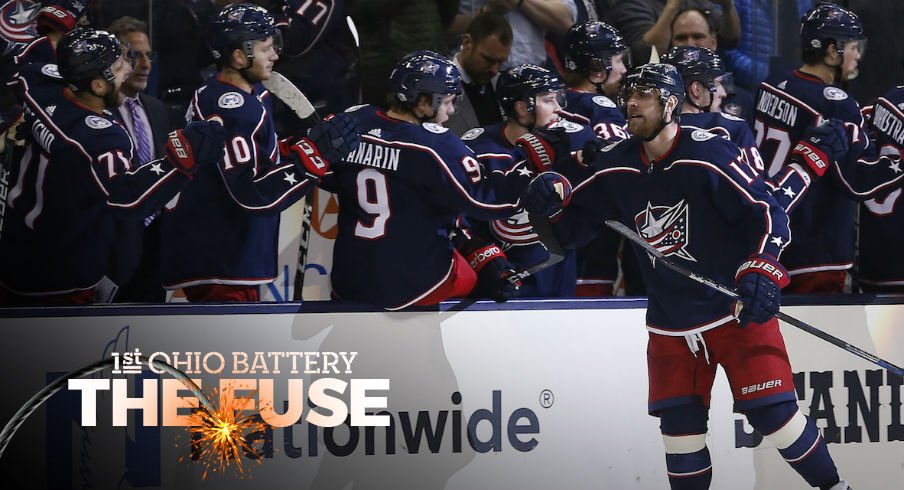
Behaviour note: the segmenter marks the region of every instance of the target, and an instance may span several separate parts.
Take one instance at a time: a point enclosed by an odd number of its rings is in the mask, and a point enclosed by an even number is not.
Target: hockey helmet
[[[512,117],[515,113],[515,102],[522,101],[526,103],[529,111],[534,111],[536,97],[546,93],[563,91],[566,87],[556,74],[545,68],[530,64],[524,64],[508,68],[499,74],[495,89],[495,96],[505,114]],[[565,107],[564,92],[559,99],[560,106]]]
[[[565,35],[565,66],[568,70],[576,72],[586,76],[592,72],[604,72],[608,75],[612,68],[612,57],[624,52],[626,57],[624,61],[625,66],[630,70],[630,52],[622,37],[616,29],[608,24],[598,21],[588,21],[573,25]]]
[[[56,50],[56,54],[59,73],[65,82],[78,89],[83,89],[90,85],[91,81],[96,78],[102,78],[113,84],[115,78],[112,66],[123,54],[121,43],[115,36],[105,31],[83,28],[77,28],[65,34],[58,44]]]
[[[253,41],[274,37],[274,49],[280,54],[282,47],[282,36],[276,25],[274,17],[264,8],[257,5],[245,3],[228,5],[216,13],[210,24],[210,37],[209,44],[214,60],[221,61],[227,58],[234,49],[242,49],[248,58],[253,58]]]
[[[677,103],[673,111],[673,120],[678,120],[685,95],[685,85],[680,73],[674,65],[662,63],[649,63],[633,69],[628,73],[619,99],[622,107],[626,107],[627,101],[635,91],[642,91],[652,89],[658,90],[661,104],[664,108],[670,96],[677,97]]]
[[[412,106],[417,103],[418,97],[422,94],[431,95],[434,112],[438,109],[442,98],[449,95],[460,96],[463,92],[460,72],[453,62],[447,58],[433,51],[422,50],[405,55],[395,66],[389,77],[389,91],[401,103]]]
[[[717,91],[716,81],[722,85],[726,92],[731,92],[733,78],[731,73],[726,71],[724,64],[718,54],[708,48],[686,45],[673,47],[661,58],[661,62],[673,65],[678,69],[684,82],[688,86],[694,81],[701,82],[712,94]]]
[[[843,54],[844,45],[851,40],[865,42],[865,38],[863,26],[858,16],[854,12],[834,4],[821,2],[804,15],[801,21],[801,47],[804,52],[815,51],[823,52],[829,44],[835,43],[839,53]]]

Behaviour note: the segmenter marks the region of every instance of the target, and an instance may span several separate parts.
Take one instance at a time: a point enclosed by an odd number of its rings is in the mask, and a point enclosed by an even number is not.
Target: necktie
[[[143,111],[139,110],[137,99],[127,99],[126,102],[131,113],[134,131],[133,136],[136,144],[138,161],[132,163],[137,163],[136,167],[151,161],[153,155],[151,149],[149,138],[149,133],[148,125],[144,118]]]

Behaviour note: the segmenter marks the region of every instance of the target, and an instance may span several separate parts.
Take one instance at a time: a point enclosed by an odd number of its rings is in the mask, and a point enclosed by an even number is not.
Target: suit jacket
[[[158,158],[163,156],[162,151],[164,145],[165,145],[168,133],[175,129],[171,126],[168,113],[166,107],[163,102],[155,97],[140,92],[138,97],[145,110],[153,137],[153,141],[155,157]]]
[[[159,238],[160,232],[159,219],[154,219],[148,226],[144,222],[116,221],[118,246],[114,250],[114,255],[111,259],[111,278],[120,288],[115,300],[117,302],[161,303],[165,300],[165,290],[161,287],[159,259]],[[163,148],[166,143],[168,133],[173,130],[166,107],[162,101],[150,95],[139,93],[138,98],[145,111],[152,135],[154,158],[163,158]]]
[[[463,91],[461,101],[457,104],[455,112],[445,124],[452,132],[460,137],[469,130],[480,126],[478,118],[471,102],[466,92]]]

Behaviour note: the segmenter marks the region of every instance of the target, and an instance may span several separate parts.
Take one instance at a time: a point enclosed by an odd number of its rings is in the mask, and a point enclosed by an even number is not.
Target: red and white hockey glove
[[[808,127],[805,131],[802,138],[793,149],[790,162],[801,164],[815,178],[821,177],[832,163],[844,159],[849,150],[849,137],[843,122],[837,119],[832,119],[823,124],[815,127]]]
[[[516,270],[508,260],[506,255],[497,244],[484,241],[476,237],[472,237],[460,245],[459,251],[465,258],[478,275],[478,283],[471,295],[481,297],[488,297],[497,302],[504,302],[518,295],[520,290],[521,280],[509,280],[516,274]]]
[[[197,121],[188,124],[185,128],[171,132],[164,147],[164,153],[168,161],[178,170],[189,177],[196,173],[201,166],[218,162],[223,158],[225,141],[225,130],[221,124],[211,121]]]
[[[316,180],[321,178],[329,171],[329,163],[320,153],[315,145],[307,138],[304,137],[300,138],[287,138],[279,141],[279,150],[282,157],[290,161],[300,170]]]
[[[565,128],[558,127],[556,128],[537,128],[521,136],[515,141],[515,145],[521,148],[532,169],[539,173],[551,170],[558,161],[570,157],[570,139]]]
[[[737,291],[740,296],[739,301],[735,308],[740,325],[745,326],[752,322],[758,324],[764,323],[771,319],[779,310],[781,302],[781,289],[790,283],[790,277],[786,269],[771,255],[763,254],[758,254],[750,257],[740,266],[736,274]]]

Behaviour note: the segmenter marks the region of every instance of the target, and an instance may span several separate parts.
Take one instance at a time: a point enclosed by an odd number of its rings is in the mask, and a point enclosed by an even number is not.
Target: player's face
[[[496,35],[490,36],[476,44],[470,37],[466,35],[459,58],[462,67],[468,76],[477,84],[487,84],[499,71],[501,66],[508,58],[511,47],[511,42],[507,45],[502,43]]]
[[[865,50],[865,40],[855,41],[857,40],[849,40],[844,45],[844,50],[842,64],[841,68],[842,72],[842,76],[844,80],[852,80],[858,76],[859,72],[859,62],[862,57]]]
[[[558,112],[565,106],[565,96],[564,91],[555,91],[538,95],[535,100],[535,111],[534,109],[535,118],[534,127],[542,127],[559,118]]]
[[[626,90],[625,97],[629,132],[642,139],[646,139],[654,135],[658,129],[662,119],[663,109],[660,103],[660,93],[658,89],[652,87],[638,86]]]
[[[673,23],[672,46],[693,46],[702,47],[715,50],[717,44],[715,36],[710,31],[709,26],[705,18],[697,11],[693,10],[689,10],[676,17]]]
[[[449,120],[450,116],[455,113],[456,105],[460,97],[456,95],[445,95],[440,99],[440,103],[432,122],[438,124],[442,124]]]
[[[130,56],[130,52],[124,45],[122,54],[114,63],[111,67],[114,77],[113,84],[106,84],[107,88],[102,97],[107,107],[116,107],[118,104],[119,92],[124,82],[130,75],[133,69],[133,60]]]
[[[254,41],[253,46],[253,50],[254,56],[252,65],[248,71],[249,78],[256,81],[266,80],[270,78],[274,64],[278,59],[278,46],[276,41],[272,36],[261,40]]]
[[[712,101],[710,105],[710,111],[715,112],[719,112],[721,108],[721,104],[727,96],[727,92],[725,87],[723,84],[721,77],[715,79],[714,83],[716,90],[713,94],[711,91],[712,97]]]
[[[619,92],[629,65],[629,51],[624,51],[616,55],[612,56],[611,61],[612,68],[609,73],[603,84],[603,90],[607,96],[613,96]]]
[[[151,59],[152,55],[149,42],[147,35],[141,32],[132,32],[125,35],[121,39],[131,47],[135,62],[133,71],[123,84],[122,91],[125,95],[132,97],[146,89],[148,81],[148,77],[151,70]]]

